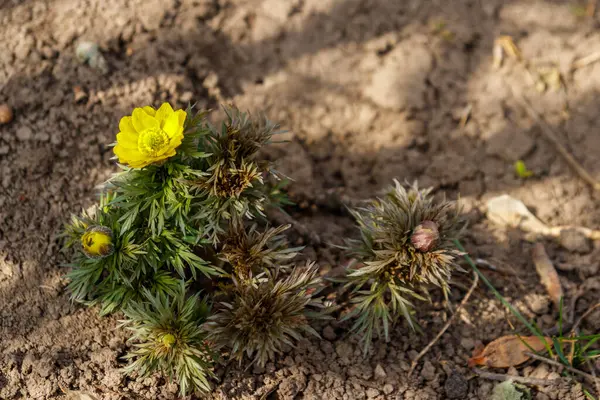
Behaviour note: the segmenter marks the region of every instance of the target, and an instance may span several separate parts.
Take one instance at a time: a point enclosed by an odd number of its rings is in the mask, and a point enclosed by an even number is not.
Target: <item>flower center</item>
[[[151,128],[147,129],[140,133],[138,140],[138,147],[139,151],[145,155],[154,157],[158,155],[161,150],[168,146],[169,142],[168,134],[159,128]]]

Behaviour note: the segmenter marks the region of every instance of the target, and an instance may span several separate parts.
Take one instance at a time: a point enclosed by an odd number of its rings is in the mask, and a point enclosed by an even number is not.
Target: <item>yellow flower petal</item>
[[[141,159],[139,151],[136,149],[129,149],[124,147],[120,144],[117,144],[113,150],[115,154],[118,158],[120,163],[125,164],[129,164],[136,159]]]
[[[123,147],[128,148],[134,149],[138,149],[138,139],[139,135],[140,134],[121,131],[116,135],[117,143]]]
[[[166,120],[163,125],[163,129],[167,134],[171,138],[177,136],[183,132],[183,126],[179,123],[179,119],[177,113],[172,113]]]
[[[171,139],[169,142],[169,147],[168,147],[164,150],[167,151],[173,150],[173,155],[175,155],[175,149],[181,145],[181,141],[183,140],[183,135],[179,135],[172,138]],[[162,154],[167,154],[166,152]],[[171,157],[173,156],[169,156],[167,157]]]
[[[142,168],[147,166],[153,163],[155,161],[153,160],[137,160],[133,161],[133,160],[129,162],[128,165],[133,168]]]
[[[149,115],[154,117],[156,114],[156,110],[152,107],[148,106],[144,106],[142,109]]]
[[[135,108],[132,114],[132,122],[137,132],[141,132],[147,129],[156,128],[160,128],[158,121],[153,117],[149,115],[141,108]]]
[[[175,112],[178,116],[179,123],[182,127],[184,126],[187,115],[187,113],[183,110],[178,110]]]
[[[130,116],[124,116],[126,117],[122,117],[119,123],[119,130],[122,132],[130,132],[135,133],[136,131],[132,123],[132,117]]]
[[[159,122],[162,128],[163,124],[164,126],[164,121],[171,115],[174,113],[174,112],[170,104],[165,102],[161,106],[157,111],[155,116],[156,118]]]
[[[162,153],[157,154],[157,161],[174,156],[176,154],[176,150],[175,149],[171,147],[168,147],[164,149],[163,148]]]

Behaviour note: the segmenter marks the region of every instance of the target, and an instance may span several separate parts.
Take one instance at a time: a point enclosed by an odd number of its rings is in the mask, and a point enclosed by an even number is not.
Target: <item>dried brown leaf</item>
[[[516,335],[508,335],[499,338],[490,343],[481,350],[477,350],[468,361],[469,367],[480,365],[497,368],[507,368],[519,365],[530,359],[526,352],[530,352],[532,349],[536,352],[541,351],[545,349],[545,343],[541,338],[536,336],[520,337]],[[545,341],[552,341],[546,336]]]

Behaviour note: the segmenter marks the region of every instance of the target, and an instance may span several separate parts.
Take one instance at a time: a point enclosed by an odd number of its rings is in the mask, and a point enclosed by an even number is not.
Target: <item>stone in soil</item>
[[[20,126],[18,129],[17,127],[16,136],[20,141],[26,141],[31,139],[33,135],[33,133],[32,129],[26,126]]]
[[[468,382],[464,376],[457,371],[453,371],[448,377],[444,385],[444,389],[447,397],[450,399],[462,399],[466,398],[468,391],[469,387]]]
[[[435,368],[431,362],[427,361],[426,360],[421,371],[421,375],[427,380],[431,380],[435,379],[436,373]]]
[[[384,369],[381,365],[382,364],[377,364],[375,368],[374,373],[375,378],[380,379],[384,379],[387,375]]]
[[[335,333],[334,329],[331,325],[327,325],[323,330],[323,332],[322,333],[324,338],[331,341],[335,340],[337,337],[336,333]]]
[[[584,234],[579,231],[575,229],[566,229],[561,231],[559,239],[560,243],[565,249],[573,252],[582,253],[589,253],[592,248],[590,241]]]

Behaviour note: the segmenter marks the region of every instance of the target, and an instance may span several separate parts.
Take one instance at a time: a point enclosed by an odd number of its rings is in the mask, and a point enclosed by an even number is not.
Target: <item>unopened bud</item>
[[[114,247],[112,241],[113,235],[110,228],[103,226],[95,225],[87,228],[81,238],[81,242],[84,254],[88,257],[94,259],[106,257],[114,253]]]
[[[411,238],[411,242],[415,249],[422,252],[427,252],[435,248],[437,244],[439,237],[439,233],[437,225],[432,221],[424,221],[414,229]]]
[[[162,337],[162,344],[168,348],[175,344],[176,340],[175,336],[172,334],[166,334]]]

